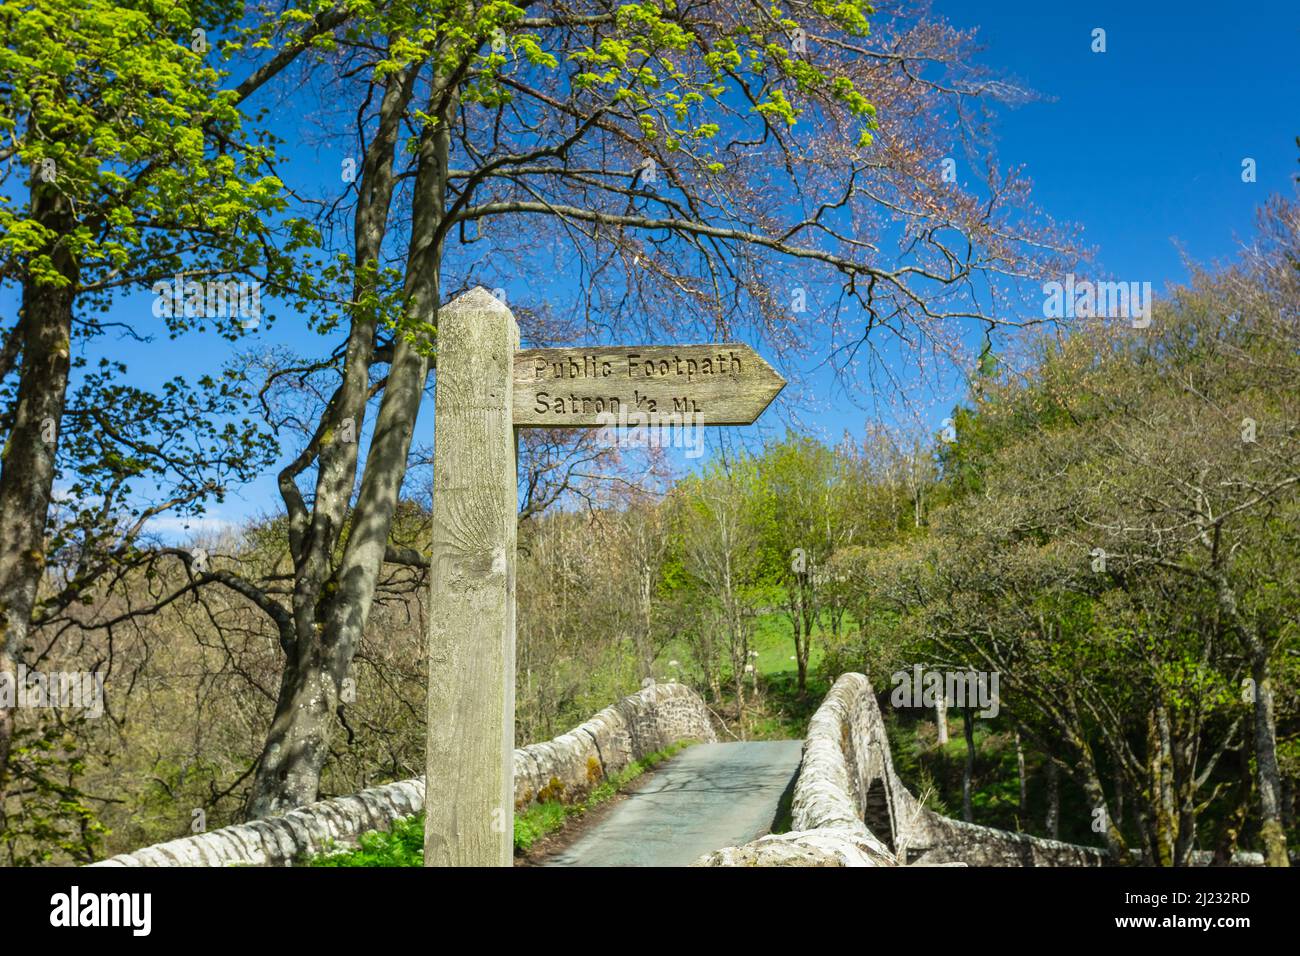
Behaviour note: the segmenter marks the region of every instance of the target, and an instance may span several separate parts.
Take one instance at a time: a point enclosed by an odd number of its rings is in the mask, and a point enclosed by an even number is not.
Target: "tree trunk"
[[[1174,723],[1176,734],[1172,751],[1177,807],[1177,831],[1174,852],[1174,866],[1190,866],[1191,855],[1198,843],[1196,762],[1198,758],[1199,722],[1194,719],[1177,719]],[[1117,788],[1122,787],[1121,775],[1117,772]],[[1120,800],[1123,796],[1123,789],[1117,789]]]
[[[799,604],[800,598],[796,598],[789,607],[789,612],[792,624],[797,674],[797,692],[801,698],[806,692],[806,666],[805,641],[802,633],[803,625],[803,617],[800,611]]]
[[[640,567],[639,594],[641,609],[640,629],[635,640],[641,679],[653,676],[654,655],[653,641],[655,568],[647,563]]]
[[[1252,674],[1255,684],[1254,725],[1254,742],[1261,809],[1261,829],[1266,865],[1285,867],[1290,865],[1286,837],[1282,819],[1282,798],[1281,777],[1277,758],[1274,698],[1266,650],[1262,644],[1256,641],[1251,660]]]
[[[1151,769],[1151,789],[1156,811],[1158,861],[1161,866],[1174,866],[1176,840],[1177,814],[1175,803],[1171,743],[1168,715],[1164,706],[1158,706],[1149,717],[1149,745]]]
[[[1018,729],[1014,735],[1014,740],[1017,760],[1018,782],[1018,825],[1023,827],[1023,821],[1027,818],[1028,801],[1026,763],[1024,750]]]
[[[1060,801],[1060,774],[1058,766],[1055,761],[1049,758],[1046,769],[1047,775],[1047,811],[1045,823],[1045,827],[1048,837],[1052,839],[1059,839]]]
[[[1257,785],[1260,792],[1261,812],[1261,828],[1266,864],[1270,866],[1290,866],[1286,838],[1282,820],[1282,788],[1276,748],[1276,723],[1267,642],[1240,616],[1235,594],[1225,577],[1220,576],[1216,582],[1219,605],[1226,618],[1232,622],[1247,654],[1255,687],[1254,714],[1254,744],[1257,768]]]
[[[814,629],[817,624],[818,614],[815,597],[811,595],[811,584],[807,588],[801,589],[801,606],[804,636],[798,663],[799,669],[799,692],[801,696],[806,695],[808,663],[810,659],[812,638]],[[805,580],[812,577],[813,571],[811,566],[806,573]]]
[[[316,505],[295,578],[295,639],[292,657],[288,657],[270,733],[259,758],[245,810],[250,819],[280,813],[316,799],[339,704],[340,691],[365,628],[406,466],[410,443],[429,368],[428,359],[406,334],[398,336],[355,504],[348,521],[349,535],[336,569],[325,575],[342,530],[351,480],[338,480],[355,472],[356,448],[334,450],[344,442],[322,442],[322,459],[337,454],[338,467],[320,475]],[[425,136],[418,154],[410,248],[407,260],[405,314],[410,323],[433,323],[436,316],[441,248],[429,247],[443,208],[449,145],[445,122]],[[372,192],[363,184],[362,193],[387,206],[392,190],[391,155],[394,131],[386,129],[371,147],[383,150],[388,158],[378,163]],[[347,375],[335,398],[339,408],[351,408],[358,421],[368,393],[352,388],[352,377]],[[410,90],[404,81],[395,83],[385,95],[384,114],[395,126]],[[374,341],[356,328],[348,346],[351,361],[353,341],[360,340],[354,360],[368,371]],[[378,252],[368,244],[383,233],[374,223],[364,236],[368,252]],[[293,514],[295,494],[280,483]],[[320,498],[328,490],[329,508]]]
[[[263,748],[246,805],[248,818],[259,818],[283,813],[316,800],[318,796],[320,772],[327,758],[338,683],[321,665],[320,658],[299,660],[284,668],[274,717]],[[319,647],[307,642],[300,642],[308,655],[315,654]]]
[[[1243,765],[1240,770],[1233,800],[1231,804],[1234,808],[1222,823],[1215,845],[1212,866],[1228,866],[1237,850],[1241,832],[1247,821],[1250,804],[1250,796],[1253,782],[1248,766]]]
[[[740,733],[740,739],[745,740],[745,709],[744,672],[742,667],[737,670],[733,681],[737,712],[737,723]]]
[[[973,709],[966,706],[963,716],[963,730],[966,746],[966,757],[963,770],[962,789],[963,819],[967,822],[973,822],[973,803],[972,798],[973,778],[975,759],[975,746],[973,728]]]
[[[1081,742],[1076,742],[1077,746],[1082,755],[1082,761],[1077,769],[1078,777],[1076,778],[1083,788],[1091,810],[1094,823],[1094,832],[1099,832],[1104,838],[1107,850],[1115,861],[1123,861],[1127,852],[1127,845],[1121,832],[1114,822],[1096,766],[1091,749]],[[1095,825],[1098,820],[1101,824],[1100,832]]]
[[[938,746],[943,747],[949,742],[949,730],[947,718],[947,704],[946,695],[940,693],[935,704],[937,739]]]
[[[44,533],[54,480],[58,430],[62,422],[69,376],[73,302],[80,270],[62,240],[74,226],[67,202],[55,185],[32,184],[31,217],[59,238],[44,249],[64,283],[36,282],[30,273],[24,278],[21,309],[22,355],[11,430],[0,457],[0,670],[14,674],[25,653],[32,613],[46,561]],[[0,708],[0,801],[4,794],[15,723],[11,708]]]
[[[1125,819],[1125,798],[1124,775],[1117,766],[1114,773],[1113,784],[1115,791],[1115,816],[1116,822],[1122,829]]]

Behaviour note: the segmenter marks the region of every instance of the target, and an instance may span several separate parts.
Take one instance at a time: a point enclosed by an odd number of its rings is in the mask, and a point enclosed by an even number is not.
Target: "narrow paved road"
[[[545,861],[545,866],[687,866],[706,852],[750,841],[767,832],[775,819],[780,798],[793,779],[801,760],[801,740],[701,744],[692,747],[665,763],[569,847]]]

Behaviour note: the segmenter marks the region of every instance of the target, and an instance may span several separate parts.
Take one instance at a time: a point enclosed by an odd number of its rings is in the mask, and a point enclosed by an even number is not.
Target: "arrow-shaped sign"
[[[754,422],[786,384],[785,380],[746,344],[727,343],[680,346],[651,346],[539,349],[517,351],[514,359],[513,424],[522,427],[592,427],[630,423],[651,425],[680,416],[685,420],[707,425],[744,425]]]

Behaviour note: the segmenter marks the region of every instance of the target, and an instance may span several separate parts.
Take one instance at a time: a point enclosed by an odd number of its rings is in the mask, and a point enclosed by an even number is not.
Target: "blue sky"
[[[1033,183],[1033,201],[1054,220],[1079,226],[1081,243],[1093,252],[1092,270],[1116,279],[1150,283],[1156,294],[1189,277],[1185,259],[1204,264],[1230,259],[1253,234],[1255,210],[1270,193],[1291,193],[1300,165],[1300,5],[1277,2],[1249,3],[1238,8],[1163,2],[1044,3],[1031,0],[994,0],[984,5],[936,0],[933,10],[961,29],[977,29],[978,63],[1037,95],[1035,100],[1000,112],[995,132],[1000,165],[1020,167]],[[825,375],[812,385],[823,390],[826,409],[811,421],[832,442],[845,430],[861,434],[865,413]],[[925,413],[935,432],[959,390],[938,398]],[[1243,182],[1243,160],[1254,160],[1255,183]],[[1095,29],[1104,30],[1105,52],[1093,52]]]
[[[1251,236],[1255,208],[1272,192],[1289,192],[1299,167],[1295,139],[1300,132],[1300,6],[1278,2],[1253,2],[1236,6],[1141,3],[1054,4],[1024,0],[978,4],[937,1],[935,11],[961,27],[979,27],[982,64],[1040,94],[1044,99],[1002,112],[997,131],[1002,165],[1022,165],[1034,183],[1035,202],[1056,220],[1080,223],[1085,244],[1096,249],[1096,266],[1119,279],[1151,282],[1157,291],[1186,277],[1180,250],[1200,262],[1232,257],[1238,242]],[[171,343],[161,336],[148,346],[102,339],[91,354],[121,354],[141,385],[213,367],[233,347],[214,338],[192,337]],[[812,375],[801,398],[821,407],[809,422],[828,440],[863,431],[864,413],[845,400],[826,375]],[[272,474],[240,490],[212,512],[214,520],[235,522],[279,507]],[[309,334],[293,316],[283,316],[273,329],[259,332],[260,343],[304,343]],[[135,313],[136,324],[146,324],[151,299],[146,293],[121,306]],[[291,176],[304,174],[316,161],[309,149],[292,153]],[[422,415],[416,442],[431,442],[432,415]],[[1092,53],[1093,29],[1106,30],[1106,53]],[[1256,183],[1242,182],[1242,161],[1255,160]],[[942,403],[933,410],[936,431],[944,414]],[[769,427],[783,422],[769,411]]]
[[[1295,138],[1300,134],[1300,4],[1276,2],[1221,4],[1129,3],[1047,4],[1017,0],[984,4],[940,3],[936,6],[957,26],[978,26],[986,50],[982,59],[1055,101],[1032,103],[1004,114],[1000,127],[1000,158],[1006,163],[1023,163],[1034,182],[1037,201],[1056,218],[1082,223],[1085,240],[1097,247],[1099,264],[1118,276],[1163,283],[1185,277],[1176,241],[1195,259],[1203,261],[1231,255],[1237,239],[1250,236],[1255,208],[1269,192],[1285,191],[1300,168]],[[1107,52],[1090,52],[1092,29],[1106,29]],[[1256,159],[1257,183],[1242,183],[1242,159]]]

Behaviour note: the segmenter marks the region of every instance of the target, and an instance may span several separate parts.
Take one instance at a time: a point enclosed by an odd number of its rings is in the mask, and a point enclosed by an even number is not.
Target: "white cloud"
[[[236,523],[220,516],[210,514],[190,517],[165,515],[156,517],[146,523],[144,532],[174,541],[191,539],[200,536],[208,537],[219,536],[236,531],[239,527]]]

